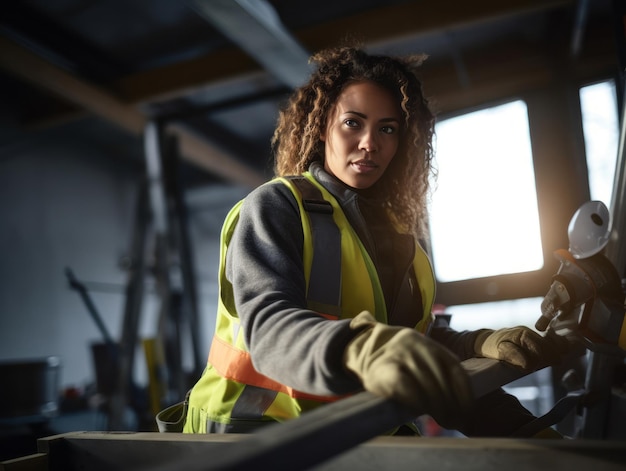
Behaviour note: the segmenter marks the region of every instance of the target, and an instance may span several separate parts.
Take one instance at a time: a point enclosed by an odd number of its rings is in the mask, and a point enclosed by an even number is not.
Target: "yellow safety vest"
[[[226,251],[239,216],[242,200],[232,208],[222,227],[219,275],[219,300],[215,334],[212,342],[207,365],[202,376],[191,391],[184,432],[191,433],[224,432],[248,432],[264,423],[291,419],[326,402],[337,400],[338,396],[316,396],[295,390],[271,379],[255,370],[245,343],[235,307],[232,286],[225,276]],[[308,308],[329,319],[352,318],[364,310],[371,311],[379,322],[387,323],[387,315],[383,293],[374,264],[335,198],[306,171],[302,177],[278,178],[266,184],[286,184],[292,192],[299,205],[304,237],[303,254]],[[430,261],[417,243],[414,268],[421,294],[424,316],[415,328],[425,333],[432,322],[431,310],[434,298],[435,284]],[[316,245],[325,249],[315,250]]]

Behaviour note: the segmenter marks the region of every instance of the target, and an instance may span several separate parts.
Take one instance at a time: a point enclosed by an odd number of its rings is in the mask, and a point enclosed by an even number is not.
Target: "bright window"
[[[543,260],[534,172],[529,134],[527,108],[522,100],[440,121],[436,126],[436,160],[438,176],[429,210],[432,254],[437,280],[445,282],[537,270],[542,268]]]
[[[591,199],[602,201],[610,208],[611,203],[617,155],[618,139],[618,122],[615,85],[613,81],[606,81],[581,88],[580,93],[581,107],[589,181]]]

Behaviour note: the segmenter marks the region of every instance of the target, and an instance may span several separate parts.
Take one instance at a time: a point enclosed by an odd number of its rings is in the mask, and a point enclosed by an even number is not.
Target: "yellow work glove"
[[[546,338],[526,326],[518,326],[496,330],[486,329],[479,331],[473,346],[476,356],[501,360],[523,369],[532,369],[557,363],[560,361],[564,346],[557,344],[557,339]]]
[[[394,399],[406,405],[418,415],[429,414],[442,426],[449,429],[455,429],[463,423],[464,415],[472,408],[473,396],[467,375],[456,356],[438,343],[413,329],[405,327],[390,326],[377,322],[369,312],[363,311],[350,322],[350,328],[360,331],[345,349],[344,360],[346,368],[356,374],[367,391],[380,396]]]

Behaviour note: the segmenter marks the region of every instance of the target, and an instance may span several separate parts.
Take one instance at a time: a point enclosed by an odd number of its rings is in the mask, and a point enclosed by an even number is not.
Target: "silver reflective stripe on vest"
[[[275,391],[251,385],[246,385],[236,402],[231,413],[231,420],[229,424],[224,424],[207,420],[207,433],[252,433],[261,426],[275,422],[273,421],[262,421],[260,420],[274,401],[278,393]]]
[[[251,385],[246,385],[234,406],[231,415],[233,418],[244,419],[257,419],[261,417],[274,401],[278,393],[275,391]]]
[[[331,204],[324,199],[320,190],[303,177],[290,178],[301,193],[303,206],[309,218],[313,245],[313,257],[307,293],[308,308],[320,313],[340,317],[341,290],[341,233],[333,218],[333,209]],[[236,401],[231,414],[231,421],[228,425],[207,420],[207,433],[248,433],[265,424],[259,421],[277,396],[275,391],[246,384],[241,394]]]
[[[295,177],[290,179],[301,193],[303,206],[306,211],[310,221],[313,245],[313,257],[307,295],[307,300],[310,308],[325,314],[340,316],[342,279],[341,272],[341,236],[339,228],[332,217],[333,211],[332,205],[323,198],[321,191],[304,177]]]

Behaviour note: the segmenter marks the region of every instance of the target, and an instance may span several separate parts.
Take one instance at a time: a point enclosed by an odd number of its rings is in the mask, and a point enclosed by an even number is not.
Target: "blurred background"
[[[34,437],[74,430],[155,430],[154,413],[179,400],[202,372],[210,346],[216,309],[219,238],[222,220],[233,204],[272,176],[271,138],[279,107],[311,70],[307,60],[312,52],[356,39],[370,51],[391,54],[426,53],[429,57],[422,69],[423,88],[438,116],[436,158],[439,173],[430,207],[431,238],[424,242],[432,257],[438,282],[437,304],[458,330],[534,324],[558,264],[553,251],[568,247],[567,226],[578,206],[591,199],[603,201],[615,215],[623,212],[624,196],[618,192],[622,162],[618,153],[625,63],[624,4],[616,0],[476,0],[472,1],[386,0],[309,1],[299,0],[24,0],[0,5],[0,347],[0,460],[34,449]],[[555,375],[545,370],[509,387],[534,411],[542,414],[553,405]],[[610,249],[618,260],[624,260],[622,245],[615,238]]]

